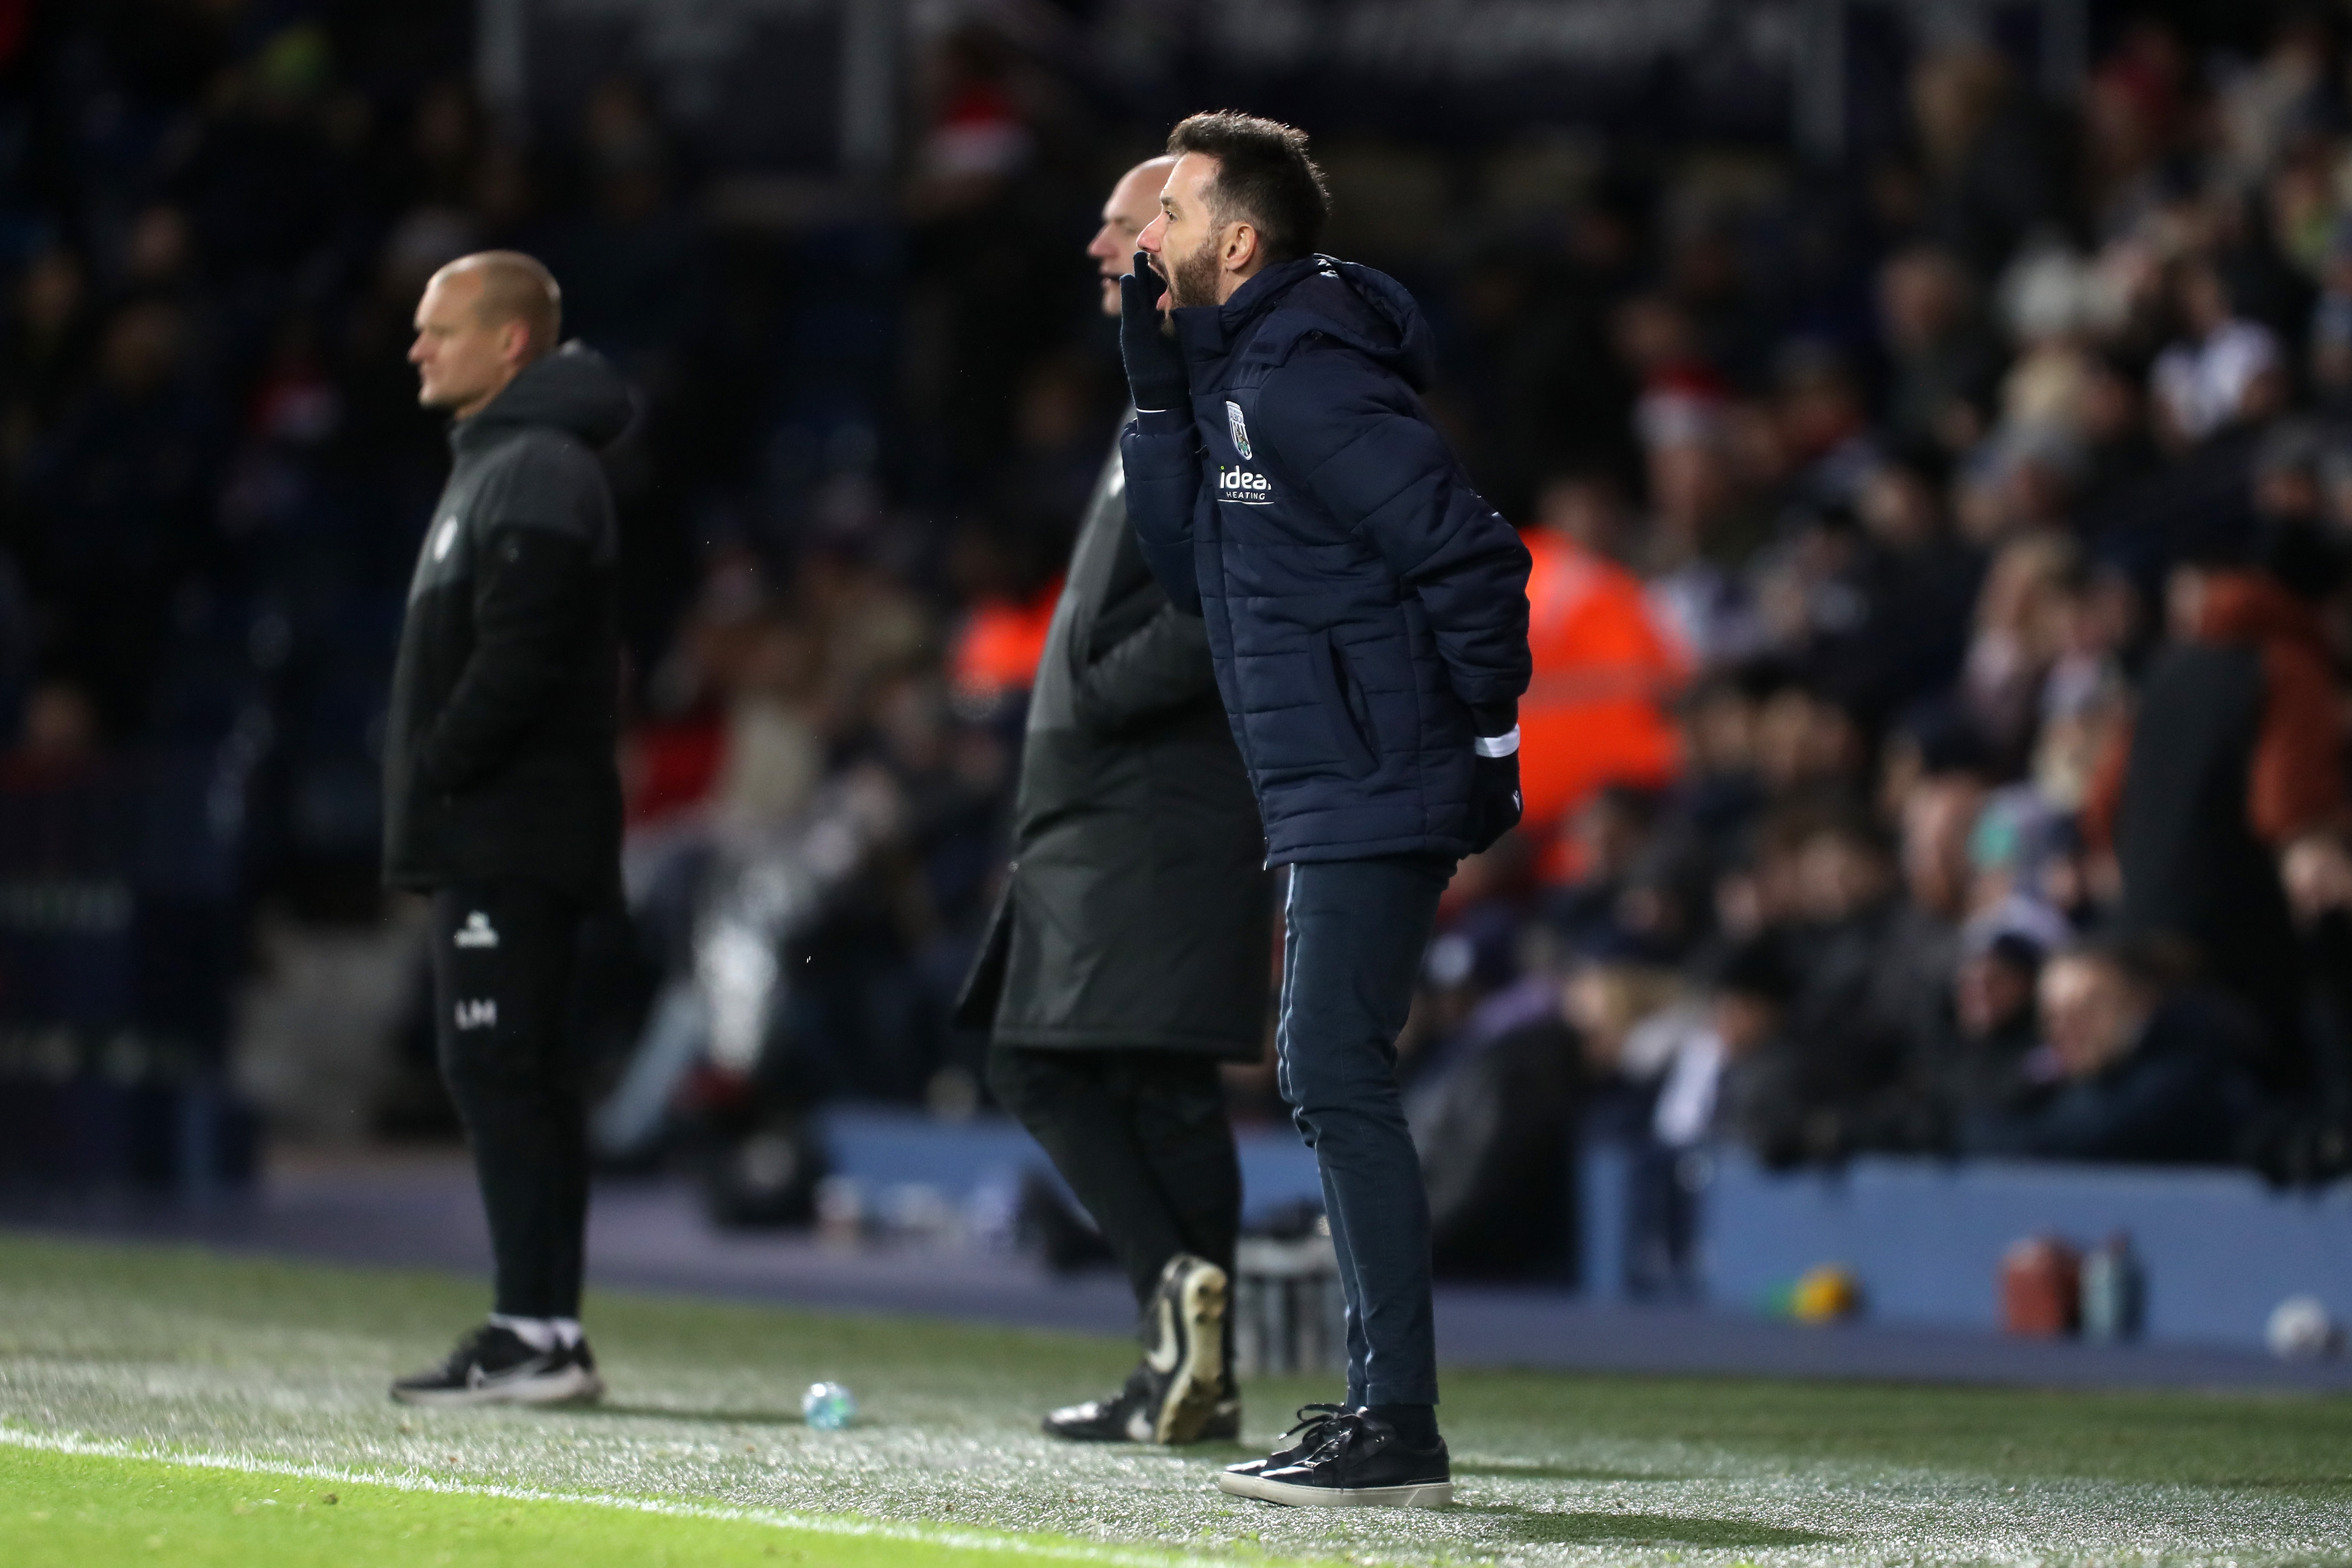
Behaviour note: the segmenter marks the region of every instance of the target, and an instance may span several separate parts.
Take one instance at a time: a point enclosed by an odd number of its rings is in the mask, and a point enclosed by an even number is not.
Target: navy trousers
[[[1408,1014],[1440,897],[1455,869],[1450,859],[1409,856],[1296,864],[1291,868],[1277,1048],[1279,1089],[1306,1143],[1316,1152],[1346,1305],[1349,1406],[1436,1403],[1427,1194],[1396,1083],[1395,1044]]]

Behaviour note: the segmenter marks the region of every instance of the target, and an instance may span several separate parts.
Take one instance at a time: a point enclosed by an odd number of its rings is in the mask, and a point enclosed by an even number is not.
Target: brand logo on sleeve
[[[1231,436],[1240,457],[1245,461],[1255,458],[1243,412],[1237,403],[1229,400],[1224,402]]]
[[[467,1030],[496,1027],[498,1020],[497,1002],[494,998],[459,999],[455,1006],[455,1021],[457,1030]]]
[[[1217,494],[1219,499],[1244,505],[1266,505],[1272,502],[1272,485],[1264,475],[1252,469],[1220,465],[1217,472]]]
[[[499,944],[499,936],[485,912],[476,911],[468,914],[465,925],[453,936],[454,945],[460,948],[497,948]]]

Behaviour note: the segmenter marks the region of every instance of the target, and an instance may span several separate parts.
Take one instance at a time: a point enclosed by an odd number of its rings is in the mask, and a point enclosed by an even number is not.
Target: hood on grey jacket
[[[601,354],[576,340],[524,367],[512,382],[477,414],[455,424],[450,435],[457,450],[520,427],[554,427],[574,434],[593,450],[610,445],[629,426],[635,411],[629,385]]]

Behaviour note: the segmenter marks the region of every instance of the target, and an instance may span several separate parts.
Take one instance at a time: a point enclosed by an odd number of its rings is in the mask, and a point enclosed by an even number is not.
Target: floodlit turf
[[[478,1285],[430,1274],[333,1269],[0,1236],[0,1563],[763,1563],[803,1551],[811,1563],[1314,1558],[1404,1563],[2352,1563],[2352,1401],[1486,1374],[1448,1377],[1444,1416],[1462,1502],[1438,1512],[1285,1511],[1223,1497],[1209,1487],[1213,1466],[1263,1448],[1297,1402],[1336,1393],[1322,1382],[1274,1382],[1248,1389],[1251,1449],[1068,1448],[1034,1433],[1042,1408],[1112,1386],[1133,1354],[1118,1341],[599,1294],[587,1313],[614,1395],[602,1409],[457,1414],[401,1410],[383,1397],[390,1375],[434,1358],[482,1306]],[[867,1417],[845,1433],[812,1432],[798,1421],[798,1392],[817,1377],[850,1384]],[[348,1522],[362,1515],[418,1531],[406,1547]]]
[[[0,1560],[14,1568],[77,1568],[131,1562],[245,1568],[332,1563],[339,1568],[403,1568],[418,1563],[497,1564],[500,1568],[729,1568],[799,1563],[840,1568],[1005,1568],[1009,1561],[1097,1563],[1113,1553],[1084,1543],[975,1531],[830,1521],[801,1521],[761,1511],[637,1500],[580,1500],[494,1489],[384,1485],[278,1470],[200,1466],[0,1445]]]

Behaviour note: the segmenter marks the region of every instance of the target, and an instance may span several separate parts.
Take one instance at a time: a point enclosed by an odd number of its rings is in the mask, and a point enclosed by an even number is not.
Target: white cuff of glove
[[[1515,725],[1507,734],[1489,737],[1478,737],[1475,743],[1475,753],[1481,758],[1498,758],[1515,754],[1520,747],[1520,728]]]

